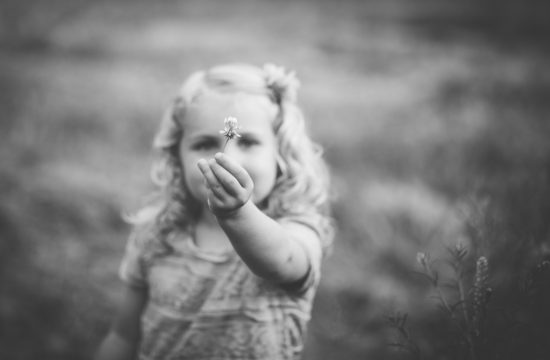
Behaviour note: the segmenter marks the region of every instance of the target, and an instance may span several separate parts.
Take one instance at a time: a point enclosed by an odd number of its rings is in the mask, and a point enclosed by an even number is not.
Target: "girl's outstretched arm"
[[[321,258],[321,250],[320,241],[316,232],[309,227],[297,222],[280,223],[265,215],[251,200],[253,185],[252,181],[246,170],[223,154],[216,154],[215,159],[208,162],[201,160],[198,165],[204,176],[208,185],[208,195],[210,207],[217,218],[218,222],[229,238],[238,254],[255,274],[268,280],[282,284],[290,284],[301,280],[306,276],[311,266],[312,257]]]
[[[291,222],[280,224],[264,214],[250,200],[237,211],[228,216],[218,217],[218,222],[228,236],[237,252],[243,260],[255,274],[268,280],[283,284],[291,284],[301,280],[306,276],[313,260],[307,254],[311,254],[315,258],[321,258],[320,241],[316,232],[303,224]]]
[[[147,300],[147,289],[128,285],[125,290],[123,297],[118,309],[117,315],[109,332],[101,344],[94,360],[132,360],[136,358],[136,354],[138,347],[141,333],[140,328],[140,320],[142,312]]]

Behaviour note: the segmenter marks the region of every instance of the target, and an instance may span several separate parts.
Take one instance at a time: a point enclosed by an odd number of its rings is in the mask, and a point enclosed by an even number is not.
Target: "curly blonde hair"
[[[187,107],[208,91],[223,93],[242,93],[265,95],[276,109],[273,121],[273,129],[278,142],[278,175],[272,191],[260,206],[264,212],[274,219],[291,218],[307,223],[319,233],[325,248],[329,248],[332,238],[332,227],[329,208],[329,179],[327,167],[322,157],[321,148],[311,140],[307,133],[303,115],[295,100],[299,83],[293,72],[287,72],[281,67],[267,63],[263,68],[242,64],[231,64],[214,67],[208,70],[193,73],[184,83],[175,99],[165,112],[158,131],[154,139],[153,147],[159,151],[159,156],[153,164],[151,176],[154,183],[159,189],[155,201],[140,210],[130,221],[135,224],[150,224],[156,235],[165,235],[175,228],[187,231],[191,230],[197,218],[200,207],[189,194],[184,183],[179,151],[180,141],[183,135],[186,111]],[[152,236],[161,239],[165,236]]]

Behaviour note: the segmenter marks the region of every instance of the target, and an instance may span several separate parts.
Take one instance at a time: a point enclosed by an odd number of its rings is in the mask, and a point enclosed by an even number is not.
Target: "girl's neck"
[[[214,228],[219,228],[219,225],[216,218],[213,213],[206,208],[203,208],[200,215],[198,219],[198,225]]]
[[[232,249],[232,246],[228,238],[219,225],[216,218],[209,210],[205,208],[198,219],[196,226],[194,239],[196,246],[207,251],[222,252]]]

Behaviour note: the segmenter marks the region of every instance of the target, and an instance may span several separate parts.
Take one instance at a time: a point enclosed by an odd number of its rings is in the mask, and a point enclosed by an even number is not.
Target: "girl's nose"
[[[224,150],[224,153],[235,161],[237,161],[241,166],[242,164],[242,153],[238,145],[235,141],[229,141],[226,146]]]

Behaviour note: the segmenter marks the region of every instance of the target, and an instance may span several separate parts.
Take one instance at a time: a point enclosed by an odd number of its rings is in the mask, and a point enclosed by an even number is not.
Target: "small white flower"
[[[224,135],[227,139],[228,140],[232,139],[235,137],[241,137],[241,135],[236,131],[240,129],[238,125],[238,120],[234,117],[226,117],[224,120],[224,130],[220,130],[220,134]]]

